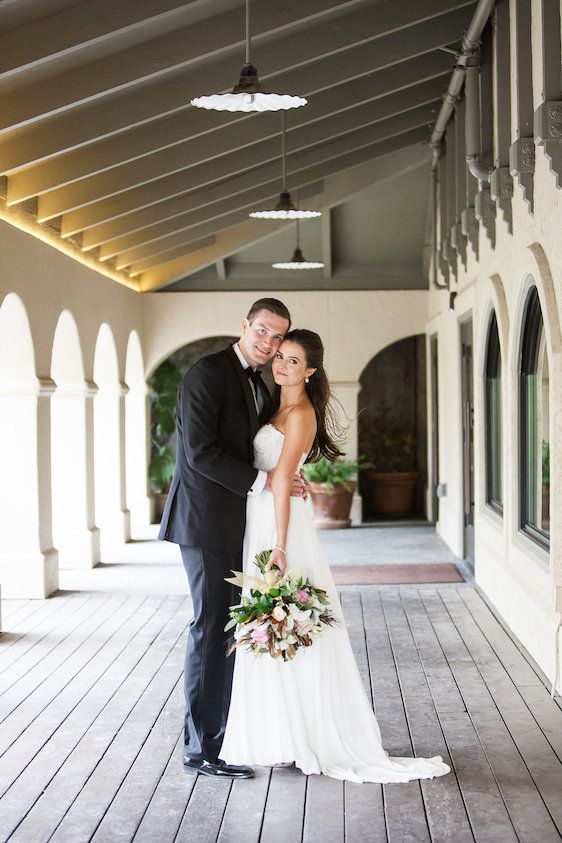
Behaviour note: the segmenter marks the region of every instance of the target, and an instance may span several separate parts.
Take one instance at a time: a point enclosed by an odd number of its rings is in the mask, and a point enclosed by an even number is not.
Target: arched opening
[[[9,493],[0,509],[0,580],[3,598],[43,598],[58,588],[58,565],[57,554],[53,547],[51,528],[51,487],[49,401],[53,386],[49,380],[40,381],[36,376],[33,340],[25,306],[17,295],[10,292],[0,306],[0,461],[5,491]]]
[[[519,362],[519,454],[520,458],[519,513],[519,528],[532,539],[547,549],[550,544],[550,420],[549,407],[550,371],[543,317],[537,288],[532,285],[527,296],[523,318]]]
[[[126,471],[126,504],[131,516],[131,530],[133,535],[142,534],[143,529],[150,523],[150,498],[148,494],[148,468],[150,441],[149,436],[149,389],[145,379],[142,349],[139,334],[133,330],[129,337],[127,348],[125,370],[125,380],[128,390],[125,400],[125,449]]]
[[[117,353],[111,329],[105,322],[100,328],[96,343],[93,372],[97,390],[94,400],[95,505],[97,523],[101,532],[101,558],[105,561],[130,538],[129,514],[126,505],[125,478],[125,432],[124,399],[127,387],[120,383]]]
[[[425,489],[427,481],[427,439],[425,335],[417,335],[403,339],[388,346],[371,359],[360,376],[361,387],[358,398],[359,418],[359,454],[369,465],[360,473],[360,490],[363,497],[364,519],[426,517]]]
[[[499,514],[503,514],[503,458],[502,388],[501,369],[501,353],[497,319],[493,310],[489,323],[486,347],[485,366],[485,444],[486,466],[485,472],[486,482],[486,503]]]
[[[156,522],[160,521],[174,470],[176,450],[175,421],[175,410],[177,391],[181,379],[193,364],[202,357],[220,351],[229,344],[237,341],[238,336],[215,336],[197,340],[187,344],[174,352],[157,366],[149,380],[151,413],[150,432],[150,444],[149,485],[154,498],[153,517]]]
[[[61,568],[91,568],[99,562],[99,531],[95,524],[94,479],[92,424],[92,409],[93,387],[85,383],[81,343],[75,320],[69,311],[65,310],[60,315],[54,335],[51,364],[51,376],[57,386],[51,401],[51,430],[53,529],[54,542],[59,552],[59,564]]]

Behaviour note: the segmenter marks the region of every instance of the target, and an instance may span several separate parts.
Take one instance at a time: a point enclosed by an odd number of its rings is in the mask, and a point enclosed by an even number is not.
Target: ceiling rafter
[[[17,202],[152,154],[178,145],[185,146],[185,154],[189,155],[189,144],[206,141],[205,134],[216,131],[227,131],[234,143],[243,124],[256,119],[238,115],[199,112],[188,109],[96,142],[88,147],[62,153],[41,163],[29,165],[10,175],[9,201]],[[345,82],[367,76],[376,86],[376,74],[386,71],[400,76],[402,63],[407,64],[418,59],[430,66],[451,68],[450,56],[435,51],[438,46],[451,42],[462,26],[466,16],[465,9],[445,13],[442,17],[414,25],[408,32],[409,38],[401,31],[379,38],[375,52],[369,42],[351,50],[344,63],[334,61],[329,57],[320,59],[312,65],[287,74],[283,77],[289,86],[298,87],[307,96],[335,89]],[[420,78],[431,71],[422,69]],[[314,104],[314,96],[304,112]],[[258,115],[259,122],[268,115]],[[301,118],[298,112],[292,119]]]
[[[11,170],[95,141],[188,107],[191,97],[205,90],[222,90],[232,85],[233,61],[230,57],[212,62],[206,67],[168,79],[137,85],[81,107],[67,114],[57,115],[35,126],[25,127],[6,134],[0,146],[0,173],[7,173]],[[416,22],[443,15],[444,11],[469,5],[468,0],[411,0],[405,2],[390,4],[372,4],[343,18],[338,26],[321,24],[298,36],[285,35],[254,51],[256,65],[263,67],[262,82],[311,63],[324,56],[331,55],[334,62],[343,61],[343,53],[359,44],[369,42],[401,29],[407,29]]]
[[[221,146],[222,154],[203,162],[148,181],[133,180],[128,189],[120,191],[114,188],[112,195],[98,190],[80,191],[80,184],[73,191],[69,188],[39,197],[38,206],[38,218],[41,223],[63,215],[63,236],[77,231],[104,220],[103,213],[116,217],[134,210],[233,176],[269,162],[280,176],[280,143],[278,134],[269,139],[248,144],[240,150],[230,151],[228,146]],[[287,157],[288,172],[293,172],[292,159],[303,149],[322,143],[330,143],[338,137],[405,112],[438,100],[443,92],[443,77],[437,77],[373,101],[361,104],[342,113],[324,114],[321,119],[290,132],[288,136],[290,151]],[[111,183],[106,180],[106,190],[111,190]]]

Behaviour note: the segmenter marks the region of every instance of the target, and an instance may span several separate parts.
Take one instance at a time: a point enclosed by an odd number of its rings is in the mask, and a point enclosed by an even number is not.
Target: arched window
[[[525,307],[519,369],[520,387],[520,485],[519,489],[520,511],[520,528],[543,547],[549,548],[550,518],[550,470],[549,397],[549,365],[542,314],[536,287],[532,287],[528,295]]]
[[[502,474],[502,410],[501,387],[501,355],[496,315],[494,311],[491,318],[488,332],[485,369],[485,432],[486,454],[486,502],[499,513],[503,513]]]

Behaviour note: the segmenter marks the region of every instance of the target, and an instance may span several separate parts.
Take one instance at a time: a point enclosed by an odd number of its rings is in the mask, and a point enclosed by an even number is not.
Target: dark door
[[[439,499],[437,495],[437,485],[439,482],[439,449],[438,428],[439,418],[438,395],[438,343],[437,336],[430,337],[430,372],[431,381],[430,385],[431,415],[432,420],[431,433],[431,450],[432,472],[433,483],[432,490],[432,518],[435,523],[439,518]]]
[[[474,567],[474,451],[473,428],[473,359],[472,318],[462,322],[460,326],[461,358],[461,390],[462,412],[462,444],[463,466],[463,513],[464,535],[464,558]]]

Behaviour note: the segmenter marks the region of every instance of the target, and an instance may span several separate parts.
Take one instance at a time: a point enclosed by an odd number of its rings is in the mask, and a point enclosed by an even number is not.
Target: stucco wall
[[[131,330],[141,331],[142,296],[83,265],[45,243],[5,222],[0,220],[0,304],[6,295],[14,291],[22,300],[30,323],[34,346],[37,374],[41,377],[49,377],[54,333],[60,313],[66,308],[72,313],[78,328],[86,378],[92,380],[95,345],[100,325],[105,322],[111,329],[117,350],[120,379],[124,380],[126,352]]]
[[[457,295],[454,314],[449,314],[449,292],[431,290],[426,333],[439,335],[439,398],[440,482],[447,484],[447,496],[441,500],[438,531],[455,553],[463,553],[460,364],[459,322],[471,314],[473,321],[474,363],[475,579],[550,679],[554,676],[554,636],[558,613],[562,610],[562,508],[551,504],[551,545],[549,554],[531,541],[518,528],[519,457],[518,398],[518,366],[523,306],[529,285],[536,282],[545,326],[550,372],[551,502],[562,499],[562,366],[560,332],[562,292],[562,240],[559,233],[562,197],[542,148],[537,148],[535,183],[535,212],[532,216],[517,183],[513,200],[513,235],[498,211],[496,248],[492,248],[481,225],[480,236],[480,258],[478,262],[469,244],[466,271],[459,260]],[[504,510],[501,518],[485,503],[484,364],[487,329],[492,306],[497,313],[502,359]]]

